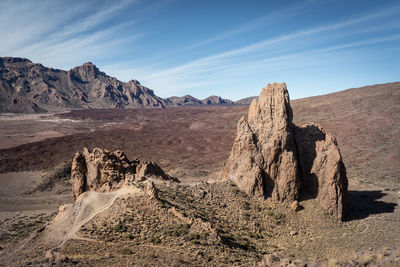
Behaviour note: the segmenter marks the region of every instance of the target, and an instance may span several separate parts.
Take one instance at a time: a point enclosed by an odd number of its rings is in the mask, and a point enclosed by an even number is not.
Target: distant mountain
[[[125,83],[100,71],[95,65],[89,62],[68,71],[50,68],[44,66],[23,58],[4,57],[0,59],[0,112],[21,112],[25,113],[44,112],[47,110],[56,110],[66,108],[124,108],[155,107],[159,108],[166,107],[166,101],[155,95],[153,91],[141,85],[138,81],[134,80]]]
[[[257,96],[253,96],[245,98],[235,101],[234,104],[241,105],[250,105],[253,99],[257,98]]]
[[[187,95],[180,97],[174,96],[167,98],[166,99],[167,104],[170,106],[176,106],[195,105],[201,105],[203,104],[202,101],[194,97],[189,95]]]
[[[200,100],[194,97],[189,95],[186,95],[182,97],[177,97],[175,96],[167,98],[166,101],[168,106],[183,106],[204,105],[229,105],[234,104],[234,102],[228,99],[224,99],[219,96],[210,96],[202,100]]]
[[[228,99],[224,99],[218,96],[212,95],[214,96],[209,96],[209,97],[203,100],[202,100],[204,104],[211,105],[217,105],[230,104],[234,104],[234,102]]]

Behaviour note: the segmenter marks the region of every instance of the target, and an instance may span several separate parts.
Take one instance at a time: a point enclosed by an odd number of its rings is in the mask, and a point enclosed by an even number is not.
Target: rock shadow
[[[263,181],[263,190],[264,198],[268,198],[272,197],[272,193],[274,189],[275,184],[271,177],[264,171],[266,170],[260,169],[260,173]]]
[[[393,213],[397,204],[378,200],[387,195],[387,193],[385,193],[380,190],[367,191],[363,191],[349,190],[347,195],[344,221],[360,220],[368,217],[374,214]]]
[[[297,157],[299,161],[300,185],[301,183],[300,194],[300,199],[305,200],[313,198],[316,198],[318,194],[319,184],[318,178],[316,174],[311,172],[315,159],[317,155],[316,148],[316,143],[319,141],[324,141],[326,138],[326,134],[322,131],[315,125],[306,125],[305,127],[301,127],[294,125],[295,139],[297,151]]]

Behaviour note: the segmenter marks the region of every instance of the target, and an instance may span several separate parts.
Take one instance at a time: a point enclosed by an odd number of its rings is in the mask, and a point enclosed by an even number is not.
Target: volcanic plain
[[[171,186],[159,185],[159,196],[165,201],[157,205],[146,199],[133,195],[115,200],[111,209],[95,216],[80,229],[80,239],[71,239],[55,250],[67,258],[62,264],[107,265],[113,264],[126,265],[251,265],[272,262],[286,264],[322,263],[328,265],[379,265],[396,266],[400,258],[400,201],[400,83],[390,83],[346,90],[332,94],[301,99],[291,101],[295,123],[299,125],[314,121],[336,136],[347,171],[349,186],[345,221],[339,223],[334,222],[323,213],[311,208],[315,203],[309,200],[300,202],[306,209],[295,213],[279,204],[253,199],[243,194],[232,184],[218,182],[219,172],[227,160],[235,138],[237,121],[249,111],[247,105],[219,106],[189,106],[160,109],[102,109],[72,110],[66,113],[22,115],[4,113],[0,117],[0,226],[0,262],[16,265],[24,265],[50,263],[54,258],[44,243],[39,243],[30,250],[25,243],[32,241],[32,234],[56,216],[59,206],[74,201],[67,171],[61,172],[71,161],[75,153],[84,147],[123,151],[130,158],[156,162],[167,174],[181,180],[180,184]],[[204,227],[197,232],[191,232],[182,220],[178,224],[168,216],[170,207],[179,207],[185,211],[184,217],[193,218],[198,214],[213,226],[211,230]],[[141,234],[134,232],[138,227],[144,229]],[[218,241],[213,235],[213,230],[219,234]]]

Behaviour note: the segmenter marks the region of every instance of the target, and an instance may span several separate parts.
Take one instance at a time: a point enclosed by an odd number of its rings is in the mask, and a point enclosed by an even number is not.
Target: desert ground
[[[58,168],[71,161],[75,153],[83,147],[99,147],[111,150],[121,149],[130,158],[157,162],[165,172],[181,181],[179,185],[159,185],[159,195],[165,202],[155,203],[134,193],[111,197],[106,210],[88,213],[76,233],[80,238],[58,239],[61,243],[56,246],[56,250],[70,259],[62,264],[100,265],[198,265],[252,265],[267,260],[288,264],[301,265],[315,263],[349,266],[379,265],[396,266],[400,260],[400,126],[400,83],[388,84],[352,89],[332,94],[291,101],[295,123],[299,125],[310,121],[317,123],[336,136],[347,171],[349,187],[345,222],[333,222],[322,212],[311,208],[315,203],[308,199],[300,203],[306,209],[295,213],[278,204],[252,199],[239,193],[235,185],[218,182],[219,172],[228,157],[235,137],[237,121],[247,114],[248,106],[217,106],[183,107],[163,109],[99,110],[73,110],[67,113],[26,115],[4,114],[0,115],[0,264],[5,265],[27,266],[49,264],[48,244],[34,238],[33,233],[55,217],[60,205],[74,202],[67,175],[53,181],[45,180]],[[183,223],[177,225],[165,211],[171,207],[181,207],[186,213],[184,217],[192,218],[199,213],[213,226],[211,230],[204,226],[196,233],[189,232]],[[215,229],[224,237],[218,243],[211,234]],[[134,233],[138,226],[146,228],[145,234]]]

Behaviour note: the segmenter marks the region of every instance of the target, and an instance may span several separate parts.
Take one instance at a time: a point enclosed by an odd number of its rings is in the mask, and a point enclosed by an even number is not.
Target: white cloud
[[[125,29],[134,25],[135,21],[131,20],[118,24],[111,23],[104,27],[105,23],[113,19],[123,10],[136,2],[135,0],[127,0],[117,3],[109,2],[105,5],[92,1],[68,1],[64,2],[43,0],[45,1],[5,1],[0,4],[0,34],[5,41],[0,42],[0,53],[4,56],[13,56],[26,57],[49,66],[60,68],[69,68],[95,58],[100,58],[118,52],[117,48],[126,43],[139,39],[146,34],[139,32],[133,35],[117,38],[112,37]]]
[[[363,23],[373,22],[378,19],[385,19],[389,16],[396,14],[400,8],[396,6],[385,10],[340,22],[301,30],[261,41],[250,45],[213,55],[208,56],[180,65],[166,69],[151,69],[147,71],[130,71],[140,75],[139,79],[147,85],[153,88],[157,88],[157,92],[162,95],[171,94],[184,94],[187,89],[205,86],[211,87],[223,79],[243,77],[258,70],[269,71],[279,69],[284,61],[286,67],[291,66],[309,65],[310,62],[319,62],[309,57],[317,54],[328,53],[335,50],[340,50],[398,40],[400,36],[395,34],[370,39],[366,39],[355,42],[343,43],[342,37],[363,33],[370,33],[387,29],[398,29],[400,25],[388,24],[371,27],[357,27]],[[335,46],[330,42],[322,45],[318,48],[307,48],[324,39],[334,40]],[[299,47],[301,48],[301,52],[293,52]],[[292,61],[298,63],[292,65]],[[300,58],[305,61],[301,63]]]
[[[216,89],[224,85],[229,86],[239,79],[246,80],[256,74],[263,79],[266,72],[316,66],[324,59],[338,55],[337,51],[344,51],[364,46],[398,40],[400,35],[385,30],[396,30],[400,28],[400,22],[396,17],[400,10],[400,4],[374,13],[326,25],[321,25],[267,38],[261,41],[246,45],[217,54],[205,55],[195,60],[169,67],[172,63],[155,54],[143,55],[133,61],[130,57],[125,63],[113,62],[101,69],[123,80],[137,79],[144,85],[156,90],[161,96],[180,95],[186,94],[189,89],[196,90],[201,94],[208,92],[204,88]],[[122,23],[116,22],[119,14],[140,0],[126,0],[116,3],[112,1],[99,4],[96,0],[84,1],[55,1],[47,0],[37,1],[5,0],[0,2],[0,35],[3,39],[0,43],[0,56],[16,56],[25,57],[52,67],[68,69],[76,65],[89,61],[100,61],[128,51],[132,51],[137,41],[143,39],[148,33],[139,30],[140,23],[146,20],[149,14],[154,15],[154,8],[163,8],[161,2],[135,9],[135,15]],[[275,22],[293,17],[303,10],[307,4],[301,3],[257,19],[245,25],[211,37],[187,47],[182,47],[180,52],[221,42],[233,36],[238,36],[262,26],[273,27]],[[346,41],[346,39],[357,35],[357,41]],[[372,33],[377,33],[374,38],[366,37]],[[153,58],[153,62],[148,62],[149,58]]]

